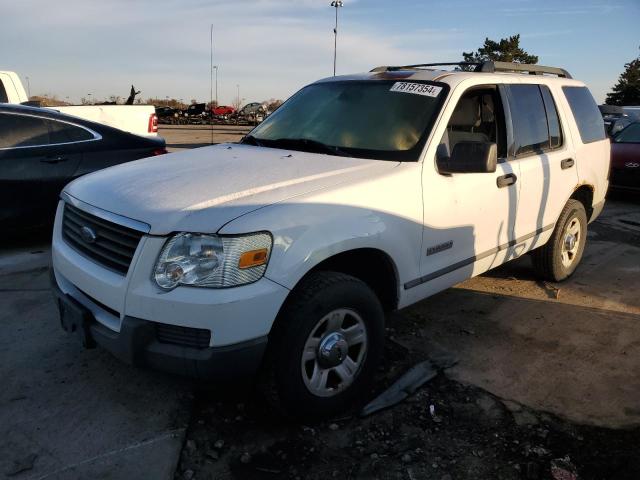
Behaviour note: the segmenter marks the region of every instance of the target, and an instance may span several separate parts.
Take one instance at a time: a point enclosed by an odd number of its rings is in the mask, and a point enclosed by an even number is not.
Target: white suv
[[[53,238],[53,283],[65,330],[80,332],[86,346],[95,342],[130,363],[206,378],[230,378],[256,374],[267,395],[291,415],[330,414],[361,397],[372,377],[383,348],[385,311],[402,308],[531,251],[539,275],[556,282],[570,276],[581,261],[588,225],[602,210],[608,185],[609,145],[598,109],[586,86],[558,68],[486,62],[469,71],[443,71],[428,65],[377,68],[365,74],[327,78],[303,88],[238,144],[223,144],[112,167],[76,180],[65,188],[58,207]]]

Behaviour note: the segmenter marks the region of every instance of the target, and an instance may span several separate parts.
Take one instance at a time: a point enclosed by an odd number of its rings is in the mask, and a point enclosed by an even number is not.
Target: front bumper
[[[97,321],[90,310],[59,288],[52,269],[51,271],[51,287],[62,317],[62,309],[73,309],[83,313],[83,325],[77,325],[85,346],[92,346],[94,342],[110,352],[119,359],[131,365],[147,367],[175,374],[202,379],[230,380],[251,376],[259,369],[267,343],[267,336],[227,346],[198,348],[171,343],[162,340],[157,333],[157,323],[127,316],[122,319],[119,332],[115,332]],[[70,330],[70,326],[64,322],[62,327]]]

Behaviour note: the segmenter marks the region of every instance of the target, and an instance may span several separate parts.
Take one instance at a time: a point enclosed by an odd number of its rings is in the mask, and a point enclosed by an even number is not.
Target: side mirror
[[[495,143],[487,142],[480,142],[464,141],[456,144],[450,157],[438,155],[436,162],[440,174],[465,173],[490,173],[496,171],[497,163],[497,147]]]

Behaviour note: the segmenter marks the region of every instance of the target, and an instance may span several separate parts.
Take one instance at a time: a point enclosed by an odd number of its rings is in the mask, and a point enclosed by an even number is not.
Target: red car
[[[612,138],[611,149],[611,162],[610,185],[611,189],[633,191],[640,192],[640,121],[629,125],[619,132]]]
[[[227,116],[232,115],[235,111],[234,107],[228,106],[216,106],[212,111],[214,116]]]

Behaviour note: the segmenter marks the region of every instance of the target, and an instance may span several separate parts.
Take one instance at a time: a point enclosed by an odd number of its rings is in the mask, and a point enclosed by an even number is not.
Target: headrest
[[[481,122],[480,105],[476,96],[472,98],[462,98],[458,103],[456,107],[449,123],[451,126],[460,127],[475,127],[479,126]]]

